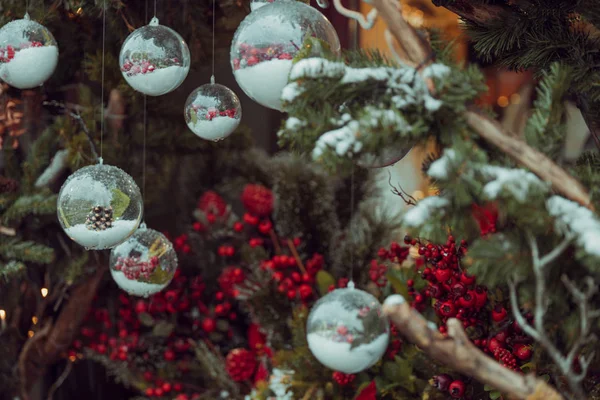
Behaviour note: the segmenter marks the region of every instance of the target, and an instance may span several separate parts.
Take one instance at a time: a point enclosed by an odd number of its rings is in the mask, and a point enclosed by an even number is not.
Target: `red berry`
[[[312,296],[312,287],[306,284],[301,284],[298,290],[300,297],[302,300],[306,300]]]
[[[267,234],[271,231],[272,227],[272,223],[268,220],[265,220],[260,223],[258,227],[259,232],[260,232],[263,234]]]
[[[492,318],[495,322],[500,322],[507,318],[507,311],[504,307],[500,306],[496,306],[494,310],[493,309],[491,314]]]
[[[502,348],[504,348],[503,347],[499,340],[495,338],[491,338],[489,341],[487,346],[491,353],[495,353],[497,349]]]
[[[181,392],[183,389],[182,384],[180,383],[177,383],[173,384],[173,389],[177,392]]]
[[[249,225],[257,225],[259,221],[259,218],[255,216],[248,213],[245,213],[243,217],[244,221],[245,222]]]
[[[292,300],[295,299],[296,295],[296,290],[292,289],[290,289],[289,291],[288,289],[287,295],[288,299]]]
[[[146,371],[143,373],[143,377],[145,381],[150,382],[153,380],[153,376],[152,372],[148,371]]]
[[[135,305],[135,311],[137,314],[146,313],[148,310],[148,305],[146,301],[142,300],[138,300]]]
[[[337,328],[337,333],[343,336],[347,335],[348,331],[347,327],[342,325]]]
[[[161,389],[163,388],[156,388],[154,391],[155,396],[158,397],[162,397],[164,393],[165,392]]]
[[[457,301],[460,307],[465,308],[472,308],[475,304],[476,300],[472,293],[472,291],[470,291],[461,296]]]
[[[199,222],[194,222],[192,226],[194,231],[199,232],[203,230],[204,228],[204,226]]]
[[[487,292],[480,286],[478,286],[475,291],[475,299],[476,297],[475,308],[480,309],[486,304],[487,300]]]
[[[171,350],[169,349],[164,352],[164,359],[167,361],[173,361],[175,358],[175,353]]]
[[[524,345],[519,346],[515,349],[514,354],[519,360],[526,361],[530,359],[532,355],[532,350],[530,346]]]
[[[438,268],[435,272],[435,276],[437,281],[440,283],[446,282],[447,280],[451,278],[452,274],[451,270],[447,268],[443,269],[442,268]]]
[[[240,222],[235,222],[233,226],[234,231],[238,232],[242,232],[243,230],[243,224]]]
[[[283,53],[278,56],[278,59],[285,60],[291,60],[294,58],[288,53]]]
[[[440,307],[440,314],[445,317],[452,317],[456,315],[456,309],[453,303],[449,301],[445,301]]]
[[[154,388],[147,388],[145,392],[146,396],[151,397],[153,397],[155,394]]]
[[[460,282],[458,282],[453,284],[451,290],[453,295],[458,297],[463,295],[466,291],[466,288],[464,284]]]
[[[477,277],[468,275],[466,272],[463,272],[460,277],[460,281],[464,284],[468,286],[474,284],[476,280],[476,278]]]
[[[449,384],[448,390],[452,398],[460,398],[464,395],[465,389],[465,385],[464,381],[456,380]]]

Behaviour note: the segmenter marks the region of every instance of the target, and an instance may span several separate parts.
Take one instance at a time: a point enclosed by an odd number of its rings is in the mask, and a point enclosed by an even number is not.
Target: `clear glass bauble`
[[[381,148],[378,154],[370,154],[372,153],[363,154],[357,159],[356,164],[361,167],[366,168],[382,168],[391,166],[400,161],[409,154],[413,147],[412,143],[405,143],[401,144],[395,144],[391,146]]]
[[[237,96],[232,90],[225,86],[218,84],[210,83],[201,86],[194,90],[187,98],[184,109],[184,115],[186,123],[190,130],[198,136],[207,140],[218,141],[225,138],[235,131],[241,120],[242,114],[242,110],[240,102]]]
[[[89,250],[98,250],[112,248],[124,241],[136,231],[141,221],[143,210],[143,203],[140,191],[134,180],[122,170],[113,166],[101,164],[97,164],[79,169],[68,178],[63,185],[58,195],[57,206],[58,219],[65,232],[71,239]]]
[[[120,288],[131,295],[146,297],[161,291],[170,283],[176,271],[178,263],[177,256],[172,244],[163,234],[155,230],[147,228],[143,225],[128,239],[111,250],[110,261],[110,268],[113,279]]]
[[[128,36],[122,45],[119,57],[120,68],[124,78],[133,89],[150,96],[159,96],[170,92],[178,88],[185,79],[189,71],[190,65],[190,53],[187,45],[181,36],[171,28],[159,24],[158,18],[154,17],[149,24],[137,29]]]
[[[312,354],[323,364],[329,368],[349,374],[357,373],[371,367],[382,357],[388,345],[389,337],[389,321],[383,314],[381,305],[377,299],[367,292],[350,287],[335,290],[327,294],[315,303],[309,315],[307,322],[307,341]]]
[[[20,89],[29,89],[42,85],[53,73],[57,65],[59,53],[57,43],[50,31],[42,25],[34,21],[32,21],[27,13],[24,18],[12,21],[0,28],[0,79],[10,85]]]
[[[236,81],[247,95],[263,106],[281,111],[282,107],[281,95],[283,89],[287,84],[294,56],[302,49],[306,39],[311,38],[324,42],[332,53],[340,54],[340,43],[334,27],[318,10],[301,2],[290,0],[278,0],[273,3],[258,9],[247,16],[242,22],[235,33],[230,52],[230,59]]]
[[[266,5],[268,5],[273,3],[276,1],[280,1],[278,0],[251,0],[250,3],[250,7],[251,11],[255,11],[260,8]],[[302,3],[309,4],[309,0],[298,0],[296,1],[301,1]]]

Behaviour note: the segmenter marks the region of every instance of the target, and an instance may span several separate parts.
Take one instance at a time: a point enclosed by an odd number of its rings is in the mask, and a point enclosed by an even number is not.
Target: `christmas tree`
[[[219,144],[202,141],[186,129],[180,104],[138,94],[122,79],[116,54],[128,33],[149,21],[152,3],[105,1],[31,3],[28,13],[55,33],[61,52],[55,75],[40,89],[18,91],[3,85],[0,263],[0,389],[3,397],[170,399],[500,399],[591,399],[600,397],[599,364],[594,355],[598,325],[597,269],[600,222],[597,215],[600,174],[597,103],[598,5],[596,1],[434,1],[460,16],[479,63],[457,62],[455,48],[436,31],[419,31],[405,20],[401,5],[392,0],[375,0],[367,17],[335,4],[335,12],[356,20],[367,30],[376,16],[386,22],[390,58],[371,48],[341,52],[310,34],[293,58],[279,49],[248,48],[233,68],[276,58],[294,63],[281,96],[284,118],[277,134],[281,148],[295,152],[270,155],[254,147],[248,129],[241,128]],[[168,286],[147,298],[126,294],[109,278],[109,252],[85,250],[66,236],[56,218],[57,192],[69,174],[97,161],[99,151],[106,163],[119,166],[137,179],[144,175],[145,222],[162,230],[172,242],[179,266]],[[215,16],[218,48],[228,48],[234,32],[247,12],[247,4],[224,1],[214,3],[166,3],[158,8],[162,23],[176,28],[191,48],[192,65],[211,59],[210,26]],[[522,131],[507,131],[480,99],[487,89],[479,65],[484,62],[536,74],[536,96]],[[389,180],[399,205],[409,206],[397,220],[386,212],[369,168],[394,164],[411,149],[430,143],[436,148],[422,165],[435,194],[419,200]],[[588,130],[595,147],[574,157],[565,156],[565,137],[580,129]],[[134,255],[118,258],[118,270],[137,277],[156,267]],[[3,4],[2,24],[25,14],[24,4],[9,1]],[[113,219],[118,207],[91,211],[90,218]]]

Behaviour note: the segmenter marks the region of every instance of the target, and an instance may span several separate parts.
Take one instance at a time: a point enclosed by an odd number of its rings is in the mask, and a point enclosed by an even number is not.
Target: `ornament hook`
[[[158,26],[159,24],[159,20],[156,16],[152,18],[149,24],[151,26]]]

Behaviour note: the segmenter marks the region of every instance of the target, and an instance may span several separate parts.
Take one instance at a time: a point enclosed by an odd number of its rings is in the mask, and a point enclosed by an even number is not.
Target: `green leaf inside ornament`
[[[115,219],[121,217],[129,206],[131,200],[125,193],[115,187],[112,191],[112,195],[111,206],[113,209],[113,215]]]
[[[335,279],[332,275],[325,271],[321,270],[319,270],[316,276],[316,280],[318,285],[319,293],[323,296],[327,294],[331,285],[335,285]]]

